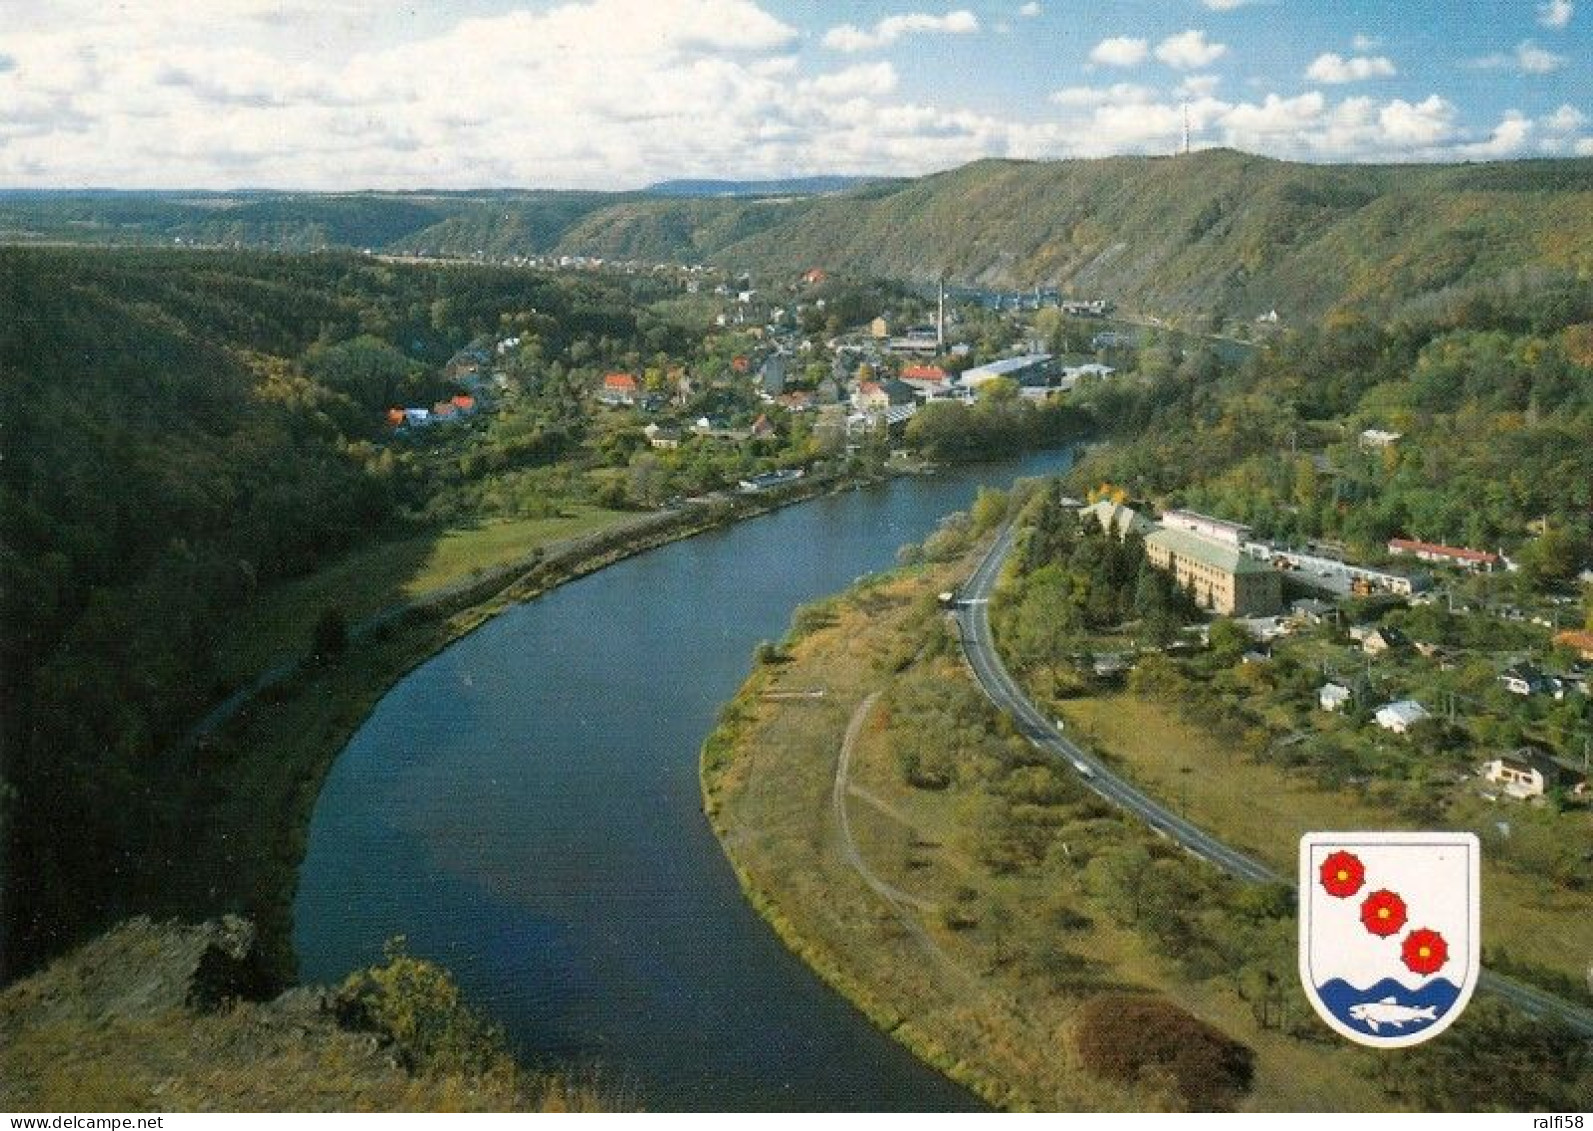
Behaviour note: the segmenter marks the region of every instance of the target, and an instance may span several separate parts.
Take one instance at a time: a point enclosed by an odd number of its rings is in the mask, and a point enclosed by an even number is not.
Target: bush
[[[412,1072],[482,1075],[495,1070],[513,1070],[502,1032],[482,1020],[461,1003],[459,990],[448,971],[437,964],[408,955],[401,937],[386,944],[386,964],[353,973],[338,991],[337,1010],[343,1023],[379,1032],[392,1041],[405,1068]]]
[[[1174,1098],[1189,1110],[1231,1110],[1250,1088],[1253,1076],[1253,1051],[1165,999],[1116,993],[1092,997],[1080,1010],[1074,1028],[1074,1047],[1085,1068],[1100,1077],[1131,1083],[1152,1084],[1164,1077],[1178,1093]]]

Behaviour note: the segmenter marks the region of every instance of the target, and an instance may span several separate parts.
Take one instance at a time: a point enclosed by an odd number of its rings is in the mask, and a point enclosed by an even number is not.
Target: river
[[[745,678],[756,642],[781,637],[796,606],[891,565],[900,544],[922,539],[945,513],[969,506],[977,486],[1063,470],[1070,454],[1057,451],[827,496],[638,555],[505,612],[410,673],[386,695],[337,759],[315,808],[295,906],[295,945],[305,980],[327,983],[380,959],[384,940],[403,934],[412,953],[442,961],[455,972],[468,999],[501,1025],[527,1061],[595,1065],[602,1084],[648,1110],[737,1109],[969,1109],[978,1102],[885,1036],[792,956],[747,905],[701,811],[696,756],[718,710]]]

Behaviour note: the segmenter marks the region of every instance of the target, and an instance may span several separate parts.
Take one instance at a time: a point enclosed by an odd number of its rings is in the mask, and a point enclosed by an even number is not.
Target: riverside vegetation
[[[998,1106],[1014,1108],[1247,1108],[1261,1110],[1477,1109],[1577,1102],[1593,1085],[1593,1058],[1571,1034],[1481,998],[1442,1043],[1398,1054],[1373,1054],[1334,1040],[1317,1024],[1297,985],[1292,898],[1285,887],[1244,887],[1160,840],[1084,790],[1066,768],[1036,753],[986,701],[957,658],[957,645],[934,596],[968,574],[983,532],[1020,507],[1031,487],[1008,502],[992,494],[907,556],[914,563],[799,611],[787,640],[760,648],[757,667],[702,750],[704,805],[750,899],[796,952],[887,1031]],[[1509,1073],[1524,1053],[1542,1067],[1505,1092],[1476,1085]],[[1144,1041],[1144,1024],[1186,1037],[1166,1044]]]

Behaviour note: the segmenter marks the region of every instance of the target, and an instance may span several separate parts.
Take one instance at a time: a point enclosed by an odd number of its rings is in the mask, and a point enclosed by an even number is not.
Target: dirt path
[[[939,954],[939,949],[916,917],[907,913],[907,907],[931,914],[939,911],[938,905],[895,887],[882,879],[870,869],[857,847],[852,831],[846,800],[848,793],[851,762],[859,734],[881,693],[874,692],[861,701],[849,721],[838,758],[832,796],[835,821],[840,835],[842,852],[848,864],[873,891],[893,907],[913,932]]]

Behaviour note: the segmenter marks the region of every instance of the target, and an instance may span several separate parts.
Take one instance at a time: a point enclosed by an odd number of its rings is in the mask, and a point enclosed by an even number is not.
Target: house
[[[1402,437],[1402,433],[1377,429],[1365,429],[1360,434],[1359,441],[1360,447],[1364,450],[1378,450],[1390,447],[1397,443]]]
[[[1555,636],[1554,641],[1557,646],[1568,648],[1576,652],[1582,660],[1593,660],[1593,631],[1569,630],[1560,632]]]
[[[397,407],[390,407],[385,414],[385,421],[387,428],[396,429],[403,427],[406,422],[406,414],[404,409]]]
[[[870,336],[876,339],[887,339],[890,335],[890,325],[887,319],[882,315],[874,318],[869,325]]]
[[[1476,572],[1481,571],[1491,572],[1501,561],[1499,554],[1462,547],[1456,547],[1410,539],[1394,538],[1387,543],[1387,551],[1393,555],[1410,555],[1427,562],[1457,566]]]
[[[1297,624],[1318,625],[1339,619],[1339,612],[1336,606],[1329,602],[1314,598],[1294,600],[1291,604],[1291,617]]]
[[[760,414],[754,422],[751,428],[751,434],[753,438],[762,438],[773,434],[775,430],[766,414]]]
[[[603,379],[603,386],[599,398],[603,403],[614,405],[629,405],[634,404],[638,390],[636,378],[631,373],[607,373]]]
[[[1271,567],[1246,554],[1235,545],[1198,535],[1187,530],[1163,526],[1148,535],[1145,540],[1147,556],[1152,566],[1172,573],[1178,585],[1190,591],[1198,604],[1224,615],[1270,615],[1278,609],[1282,600],[1282,576]]]
[[[460,414],[468,416],[475,413],[478,406],[475,397],[461,394],[451,397],[451,403]]]
[[[1384,705],[1376,711],[1374,718],[1377,725],[1396,734],[1406,734],[1413,725],[1431,716],[1421,704],[1413,700],[1399,700]]]
[[[1362,630],[1359,640],[1363,653],[1373,658],[1408,646],[1409,641],[1405,634],[1396,628],[1384,626],[1359,626]],[[1356,629],[1351,629],[1352,639],[1356,638]]]
[[[1320,709],[1329,712],[1339,712],[1354,701],[1354,692],[1348,686],[1335,682],[1330,682],[1323,685],[1318,691],[1318,702]]]
[[[1555,690],[1554,685],[1558,682],[1544,673],[1533,664],[1523,662],[1508,667],[1498,678],[1507,691],[1520,696],[1527,697]]]
[[[1507,795],[1520,799],[1542,796],[1555,787],[1567,784],[1572,776],[1549,756],[1534,747],[1523,747],[1485,763],[1482,772],[1487,781],[1501,786]]]
[[[882,412],[890,406],[889,395],[880,383],[873,381],[861,381],[851,398],[852,405],[860,412]]]
[[[762,393],[774,398],[783,392],[787,378],[789,355],[781,352],[776,352],[767,357],[760,368],[760,376]]]
[[[938,365],[908,365],[901,371],[900,380],[911,388],[917,395],[926,399],[931,399],[948,391],[948,373]]]
[[[682,435],[679,429],[660,426],[656,423],[650,423],[642,430],[648,441],[654,449],[665,450],[673,450],[680,447]]]
[[[819,268],[811,268],[801,276],[801,281],[806,285],[813,286],[821,283],[827,280],[828,276],[826,272]]]
[[[775,401],[792,413],[808,411],[816,407],[816,398],[814,393],[806,391],[792,391],[776,396]]]

